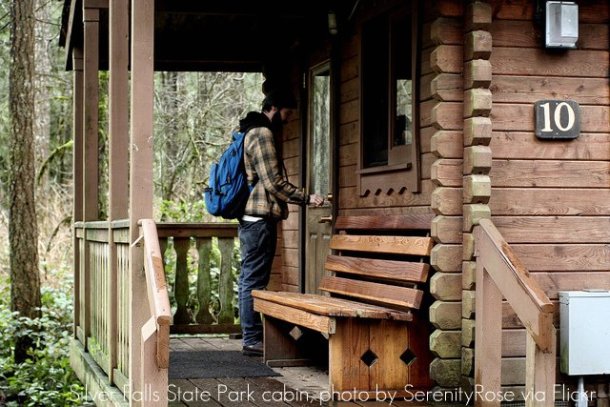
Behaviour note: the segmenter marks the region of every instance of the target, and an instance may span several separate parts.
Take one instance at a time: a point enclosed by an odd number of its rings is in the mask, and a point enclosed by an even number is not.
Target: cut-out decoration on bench
[[[401,354],[400,359],[408,366],[410,366],[416,359],[416,357],[414,353],[408,348]]]
[[[303,332],[301,328],[297,326],[295,326],[290,330],[289,335],[296,341],[297,341],[303,336]]]
[[[360,359],[369,367],[373,365],[378,361],[378,357],[373,351],[369,349],[362,355]]]

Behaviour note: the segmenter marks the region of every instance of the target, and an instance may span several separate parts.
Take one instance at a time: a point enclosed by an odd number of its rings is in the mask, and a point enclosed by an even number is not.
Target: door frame
[[[340,57],[337,39],[333,38],[330,49],[330,57],[314,63],[307,63],[303,68],[303,85],[301,89],[301,107],[300,111],[301,123],[301,185],[308,186],[309,153],[310,129],[310,101],[311,75],[327,66],[329,71],[330,81],[330,141],[330,171],[329,178],[333,200],[331,207],[331,215],[333,219],[331,230],[334,234],[334,224],[338,211],[338,174],[339,144],[338,138],[339,132],[339,125],[338,121],[340,104],[339,92],[340,88]],[[307,253],[306,249],[307,215],[307,207],[300,211],[299,224],[299,291],[304,294],[306,286],[306,271]]]

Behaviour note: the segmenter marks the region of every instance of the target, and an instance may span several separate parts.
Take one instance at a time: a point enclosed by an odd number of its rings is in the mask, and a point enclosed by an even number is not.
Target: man
[[[241,251],[241,272],[239,278],[239,309],[243,340],[243,354],[253,356],[263,355],[263,332],[260,316],[253,308],[252,290],[266,288],[270,278],[272,262],[275,255],[277,235],[277,222],[288,217],[287,202],[303,205],[322,205],[324,198],[315,194],[309,195],[302,189],[295,186],[288,181],[283,164],[282,158],[277,155],[276,141],[281,135],[282,126],[296,107],[296,103],[290,94],[276,91],[271,93],[264,99],[262,113],[250,112],[240,123],[240,131],[246,134],[244,145],[244,162],[249,184],[254,185],[247,203],[244,216],[240,219],[239,232]]]

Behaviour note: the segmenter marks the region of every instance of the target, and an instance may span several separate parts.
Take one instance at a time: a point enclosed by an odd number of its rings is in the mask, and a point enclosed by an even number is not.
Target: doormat
[[[169,379],[176,379],[230,378],[281,376],[264,364],[261,357],[253,357],[245,356],[239,351],[171,351],[170,356]]]

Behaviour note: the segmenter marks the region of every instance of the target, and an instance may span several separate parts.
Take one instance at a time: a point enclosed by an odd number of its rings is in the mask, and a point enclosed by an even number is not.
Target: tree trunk
[[[9,231],[11,290],[11,309],[18,312],[23,316],[33,318],[39,316],[41,303],[39,270],[38,269],[38,237],[34,191],[35,165],[34,146],[34,109],[35,103],[33,83],[34,79],[34,57],[35,53],[34,38],[34,0],[13,0],[11,12],[11,62],[9,76],[9,99],[11,123],[10,152],[10,167],[9,171],[10,189]],[[20,363],[27,358],[27,349],[33,345],[31,338],[17,336],[14,353],[16,362]]]

